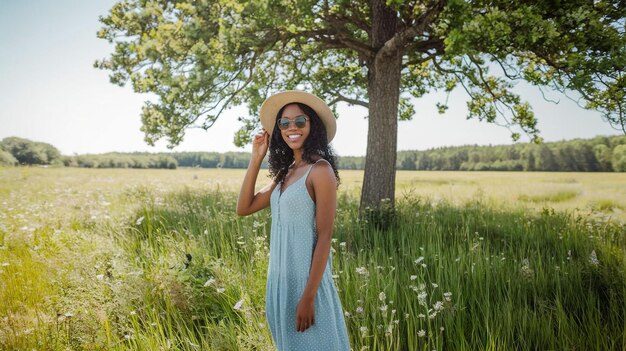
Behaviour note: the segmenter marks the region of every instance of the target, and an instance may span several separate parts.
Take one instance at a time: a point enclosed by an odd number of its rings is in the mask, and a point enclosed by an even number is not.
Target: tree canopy
[[[107,15],[100,19],[104,25],[97,35],[116,45],[110,57],[97,61],[94,66],[111,71],[111,82],[120,85],[130,82],[136,92],[155,93],[157,100],[146,102],[141,115],[146,142],[152,145],[160,138],[166,137],[171,148],[181,142],[186,128],[210,128],[225,109],[242,104],[248,105],[249,116],[239,116],[243,128],[235,135],[235,144],[242,145],[249,141],[249,132],[257,126],[259,106],[268,95],[281,90],[298,88],[308,90],[327,100],[334,109],[339,102],[367,107],[369,123],[367,157],[361,204],[374,206],[384,199],[394,200],[397,127],[397,119],[411,119],[416,114],[409,98],[418,98],[429,92],[462,89],[469,95],[468,117],[508,126],[515,141],[525,132],[534,141],[541,142],[537,121],[529,104],[512,91],[515,82],[523,80],[544,89],[555,89],[573,95],[582,107],[599,110],[608,122],[626,132],[626,37],[626,0],[467,1],[459,0],[400,1],[396,0],[347,1],[226,0],[208,1],[168,1],[124,0],[115,4]],[[436,102],[441,113],[447,109],[446,100]]]
[[[3,150],[13,157],[12,158],[5,154],[2,155],[2,163],[12,164],[10,165],[19,164],[39,164],[43,165],[56,164],[61,164],[61,152],[55,147],[48,143],[32,141],[28,139],[16,137],[6,137],[0,141],[0,150]]]

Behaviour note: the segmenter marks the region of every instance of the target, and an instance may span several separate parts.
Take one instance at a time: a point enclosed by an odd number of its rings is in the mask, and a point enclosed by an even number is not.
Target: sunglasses
[[[301,129],[305,127],[306,126],[306,122],[308,119],[307,117],[303,115],[299,115],[294,118],[294,120],[291,120],[285,117],[282,117],[277,120],[277,124],[279,129],[284,130],[288,129],[292,121],[293,122],[294,122],[296,127]]]

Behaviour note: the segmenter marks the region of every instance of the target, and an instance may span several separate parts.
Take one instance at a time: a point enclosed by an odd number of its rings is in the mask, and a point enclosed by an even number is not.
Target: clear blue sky
[[[95,36],[99,27],[98,16],[105,15],[114,2],[109,0],[89,1],[70,0],[47,1],[22,0],[0,2],[0,138],[15,136],[51,143],[64,154],[143,151],[168,151],[164,140],[151,147],[146,144],[140,131],[140,112],[142,104],[150,96],[133,93],[129,87],[120,88],[109,83],[108,72],[93,68],[94,60],[106,57],[113,47]],[[458,90],[450,98],[450,108],[443,116],[436,113],[435,102],[443,100],[441,95],[432,94],[415,102],[417,114],[412,121],[399,122],[398,150],[418,149],[467,144],[512,144],[508,129],[474,120],[466,120],[465,94]],[[599,113],[581,109],[571,101],[557,93],[550,93],[551,98],[560,100],[559,104],[545,102],[536,88],[519,85],[517,90],[531,103],[539,120],[539,127],[545,140],[549,141],[621,134],[603,121]],[[208,131],[189,130],[184,140],[174,151],[249,151],[249,147],[240,150],[233,145],[233,134],[240,127],[236,117],[247,112],[246,107],[231,109]],[[332,144],[339,155],[365,155],[367,128],[366,112],[363,108],[340,105],[337,135]],[[524,135],[521,142],[529,141]]]

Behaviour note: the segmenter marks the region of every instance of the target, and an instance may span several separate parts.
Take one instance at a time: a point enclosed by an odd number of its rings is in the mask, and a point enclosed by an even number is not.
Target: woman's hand
[[[267,152],[269,144],[269,134],[263,129],[259,133],[254,136],[252,143],[252,157],[258,158],[262,160],[265,156]]]
[[[296,332],[303,332],[314,324],[315,320],[315,314],[314,299],[302,297],[296,308]]]

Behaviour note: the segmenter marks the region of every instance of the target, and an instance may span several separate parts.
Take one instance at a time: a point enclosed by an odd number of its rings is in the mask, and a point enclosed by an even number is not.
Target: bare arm
[[[273,182],[267,185],[255,194],[254,190],[257,178],[261,165],[263,159],[268,149],[269,135],[264,131],[256,135],[253,141],[253,147],[252,156],[242,185],[237,203],[236,213],[241,216],[249,215],[267,207],[270,205],[270,196],[276,185],[277,184]]]
[[[312,182],[314,190],[316,202],[316,218],[317,240],[312,259],[309,277],[298,306],[296,323],[297,331],[304,331],[312,324],[314,324],[314,304],[315,296],[324,273],[330,252],[333,226],[334,222],[336,206],[336,179],[332,168],[327,162],[321,162],[319,165],[315,166],[311,173]]]

